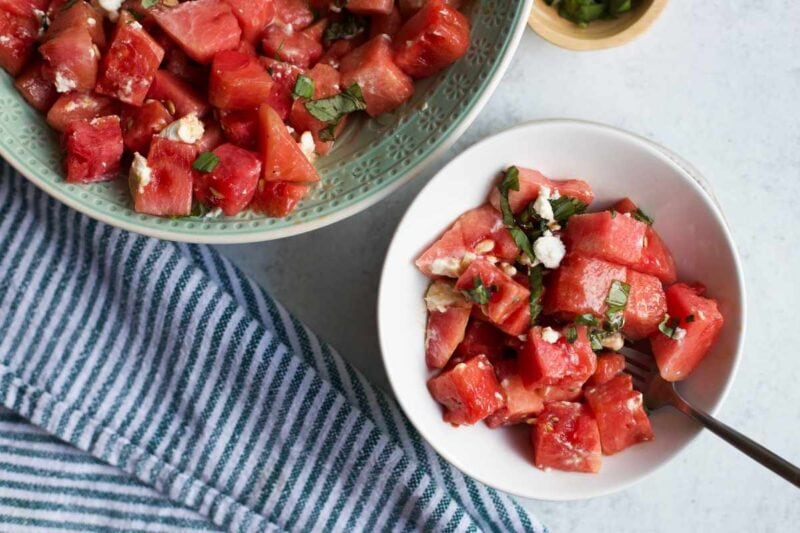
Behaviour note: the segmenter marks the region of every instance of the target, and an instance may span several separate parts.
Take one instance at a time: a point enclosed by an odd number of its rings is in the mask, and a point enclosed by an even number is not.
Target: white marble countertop
[[[790,0],[726,2],[716,0],[700,2],[672,1],[649,33],[623,48],[581,54],[558,49],[528,31],[504,80],[480,116],[453,149],[416,181],[365,212],[317,232],[273,243],[220,247],[221,251],[272,291],[278,299],[377,383],[387,386],[378,348],[374,311],[381,264],[395,226],[412,198],[443,162],[485,136],[530,119],[571,117],[603,122],[649,137],[689,159],[711,182],[729,220],[743,261],[748,293],[749,325],[743,362],[729,398],[719,414],[722,419],[796,463],[800,463],[800,326],[800,209],[796,200],[800,197],[800,3]],[[738,531],[762,532],[795,531],[800,520],[800,492],[707,432],[682,456],[644,482],[623,493],[587,501],[567,503],[523,502],[554,532]]]

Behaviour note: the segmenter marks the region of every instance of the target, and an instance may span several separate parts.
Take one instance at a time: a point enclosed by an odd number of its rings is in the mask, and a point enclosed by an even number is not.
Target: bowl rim
[[[488,76],[485,89],[458,117],[451,126],[449,131],[436,140],[432,148],[415,166],[360,201],[313,220],[300,222],[286,227],[242,233],[205,235],[202,229],[192,233],[176,232],[167,228],[163,229],[142,226],[128,219],[116,218],[108,214],[96,211],[74,199],[24,167],[16,165],[16,157],[0,143],[0,157],[36,186],[55,199],[95,220],[132,232],[160,239],[181,242],[211,244],[236,244],[262,242],[298,235],[319,229],[350,217],[373,206],[416,178],[447,151],[475,120],[493,94],[513,59],[525,29],[533,0],[522,0],[517,8],[516,24],[501,50],[500,59]]]
[[[405,223],[413,206],[435,179],[446,172],[457,159],[479,150],[497,137],[527,128],[563,125],[594,129],[632,141],[642,149],[661,159],[666,163],[675,167],[700,189],[700,194],[706,197],[712,213],[720,223],[726,243],[732,253],[734,270],[740,297],[738,303],[740,327],[737,336],[730,373],[715,403],[707,412],[713,416],[718,413],[728,396],[737,377],[742,359],[747,326],[747,300],[744,275],[739,254],[728,223],[722,212],[721,207],[710,185],[697,168],[670,150],[640,135],[615,127],[591,121],[561,118],[529,121],[497,132],[480,140],[465,150],[440,170],[417,194],[395,229],[382,266],[376,305],[376,319],[381,357],[394,397],[413,426],[430,446],[447,461],[465,474],[486,485],[522,498],[540,501],[575,501],[595,498],[624,491],[648,478],[674,461],[699,439],[705,429],[698,425],[697,430],[682,444],[674,449],[662,462],[651,469],[623,483],[598,490],[590,496],[535,496],[513,488],[495,486],[490,479],[474,475],[456,458],[447,451],[434,446],[428,437],[427,428],[421,427],[410,414],[412,406],[408,405],[404,396],[398,393],[397,379],[388,371],[387,356],[388,350],[382,328],[385,293],[387,289],[387,270],[399,230]]]
[[[593,39],[582,38],[557,31],[544,23],[538,14],[539,7],[535,0],[531,10],[528,22],[529,26],[541,37],[550,43],[565,49],[576,51],[588,51],[606,49],[624,45],[634,40],[649,30],[654,23],[661,15],[669,0],[653,0],[652,4],[648,7],[644,11],[631,25],[616,33],[605,37]]]

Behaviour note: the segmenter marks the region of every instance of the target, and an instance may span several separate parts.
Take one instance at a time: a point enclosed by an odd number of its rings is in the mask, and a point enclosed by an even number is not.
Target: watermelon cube
[[[258,144],[259,129],[258,114],[255,110],[219,110],[218,114],[220,126],[222,130],[224,138],[232,143],[249,150],[255,150]]]
[[[250,202],[253,197],[261,170],[261,162],[256,154],[232,144],[223,144],[214,149],[212,153],[218,157],[218,164],[209,172],[196,172],[194,183],[194,190],[195,198],[200,202],[209,207],[219,207],[226,216],[232,216],[243,210]]]
[[[206,87],[207,83],[207,73],[205,67],[195,62],[180,48],[176,46],[166,46],[162,42],[162,47],[165,47],[165,57],[162,68],[177,78],[190,84],[190,86],[200,90]],[[173,42],[166,37],[165,38],[170,44]]]
[[[502,360],[494,363],[495,372],[506,401],[504,406],[497,410],[486,419],[486,423],[489,427],[494,428],[505,425],[513,425],[529,421],[544,409],[544,402],[539,390],[525,387],[521,376],[518,370],[518,363],[514,360]]]
[[[494,324],[501,324],[514,312],[518,310],[519,306],[528,303],[530,293],[528,289],[521,285],[501,270],[489,262],[482,259],[477,259],[472,262],[458,279],[456,283],[456,288],[461,291],[467,291],[475,289],[478,281],[488,292],[488,300],[486,304],[481,305],[481,310]]]
[[[606,211],[582,214],[572,216],[563,234],[567,249],[571,253],[592,257],[625,266],[630,266],[640,261],[644,245],[645,233],[648,225],[627,214]]]
[[[569,342],[564,334],[550,328],[542,328],[538,326],[531,328],[526,342],[518,357],[520,374],[527,387],[540,387],[550,385],[572,388],[582,385],[596,370],[596,357],[591,347],[586,326],[575,326],[577,337],[573,342]]]
[[[472,305],[461,293],[456,290],[452,282],[444,281],[435,281],[428,289],[425,298],[428,310],[428,316],[425,339],[426,361],[429,368],[443,368],[464,338],[466,329],[470,316]]]
[[[394,0],[348,0],[346,6],[349,11],[361,15],[372,15],[387,14],[391,13],[394,8]]]
[[[630,265],[636,271],[656,276],[666,285],[672,285],[677,279],[675,262],[671,254],[661,238],[652,226],[648,226],[644,238],[644,246],[640,260],[634,264]],[[631,199],[626,197],[614,204],[613,209],[620,213],[632,213],[640,209]]]
[[[287,120],[294,102],[293,93],[297,78],[301,74],[305,73],[305,70],[295,65],[266,57],[260,57],[259,60],[273,79],[273,85],[271,94],[266,102],[278,113],[282,120]]]
[[[0,45],[0,66],[13,76],[17,75],[33,53],[40,25],[36,17],[31,14],[20,15],[0,7]]]
[[[724,319],[715,300],[701,296],[705,290],[701,287],[677,283],[666,290],[667,311],[672,318],[678,321],[677,328],[671,338],[658,330],[650,337],[652,349],[662,377],[668,381],[678,381],[686,378],[699,364],[706,355],[717,338],[724,323]]]
[[[302,29],[310,25],[315,18],[314,13],[308,0],[273,0],[275,8],[275,21],[285,26],[291,26],[296,29]]]
[[[611,352],[605,352],[597,355],[597,367],[594,373],[587,382],[587,385],[599,385],[607,382],[623,372],[625,367],[625,358],[621,355]]]
[[[242,39],[249,43],[255,43],[262,33],[264,29],[272,20],[275,15],[275,7],[273,1],[259,0],[224,0],[231,8],[234,15],[237,19],[242,31]]]
[[[255,57],[236,51],[224,51],[215,55],[211,67],[209,83],[209,100],[212,105],[221,109],[235,109],[252,110],[268,100],[272,91],[273,80]]]
[[[657,331],[658,327],[667,309],[666,297],[660,280],[654,276],[643,274],[628,268],[626,281],[630,287],[627,303],[624,313],[624,324],[622,331],[626,337],[635,340],[644,338]]]
[[[303,68],[308,68],[319,60],[323,53],[323,47],[319,38],[315,38],[305,31],[296,32],[283,26],[271,25],[264,31],[261,43],[264,54],[277,60],[287,62]]]
[[[409,18],[422,8],[428,0],[398,0],[397,3],[400,11],[405,19]],[[454,8],[459,9],[462,0],[445,0],[445,3]]]
[[[134,105],[141,105],[144,101],[159,65],[164,57],[164,51],[132,16],[127,11],[123,11],[118,20],[111,43],[101,61],[99,75],[95,91],[102,94],[114,97],[123,102]]]
[[[134,162],[131,168],[129,182],[135,211],[160,216],[185,216],[190,214],[191,210],[194,173],[192,167],[197,155],[196,146],[156,136],[152,140],[146,161],[138,154],[134,154]]]
[[[606,301],[611,286],[614,281],[626,282],[628,269],[602,260],[580,256],[568,256],[556,272],[548,276],[543,304],[545,313],[567,320],[571,320],[578,315],[589,313],[602,318],[608,307]]]
[[[213,118],[208,118],[203,121],[204,129],[204,133],[200,140],[195,143],[199,153],[215,150],[214,149],[218,146],[224,143],[224,135],[218,122]]]
[[[519,167],[519,191],[510,191],[508,196],[510,208],[514,213],[518,213],[527,207],[532,202],[536,200],[542,187],[550,188],[551,193],[556,192],[561,196],[572,197],[588,205],[593,201],[594,195],[590,185],[585,181],[576,179],[564,180],[552,180],[535,170]],[[500,197],[498,189],[493,187],[489,198],[490,202],[496,209],[500,210]]]
[[[215,0],[194,0],[182,3],[175,7],[160,7],[150,10],[157,24],[195,61],[205,64],[209,63],[217,52],[235,49],[240,43],[242,32],[229,4]]]
[[[149,100],[140,107],[132,106],[124,106],[122,110],[121,119],[125,147],[132,152],[147,153],[153,136],[163,129],[173,121],[173,117],[163,104],[155,100]]]
[[[90,33],[83,28],[67,28],[40,46],[39,51],[45,62],[43,69],[43,75],[54,84],[57,92],[62,93],[77,91],[83,92],[93,90],[96,84],[99,59],[99,53],[93,45]]]
[[[600,435],[598,431],[598,423],[592,416],[591,412],[582,404],[564,401],[548,403],[537,418],[531,434],[534,451],[534,463],[538,468],[591,473],[599,472],[602,460],[601,454]]]
[[[189,83],[166,70],[157,70],[146,98],[160,100],[175,116],[185,116],[194,112],[200,118],[207,114],[209,107],[205,100],[192,87]]]
[[[411,98],[414,90],[413,80],[398,67],[394,61],[391,45],[391,38],[385,35],[380,35],[371,39],[342,58],[340,68],[342,86],[347,87],[357,83],[360,87],[367,106],[367,113],[374,117],[393,110]]]
[[[90,3],[82,1],[72,2],[64,2],[59,7],[54,0],[48,9],[50,23],[42,38],[43,42],[48,41],[64,31],[73,29],[84,30],[90,34],[92,42],[102,51],[106,45],[106,40],[103,22],[104,18]]]
[[[584,394],[591,409],[597,421],[603,453],[609,455],[616,453],[630,446],[640,442],[652,440],[654,436],[649,420],[643,406],[642,393],[633,390],[630,375],[621,374],[602,384],[585,388]]]
[[[466,360],[483,353],[493,363],[509,356],[517,355],[511,344],[512,340],[490,323],[479,319],[472,319],[467,326],[463,339],[456,349],[454,356]]]
[[[524,302],[502,322],[497,324],[497,328],[509,335],[516,336],[525,334],[531,326],[530,313],[530,307],[529,302]]]
[[[449,6],[442,0],[430,0],[403,25],[394,39],[395,61],[402,70],[414,78],[423,78],[432,76],[456,61],[465,54],[469,45],[470,27],[469,20],[456,9]]]
[[[64,138],[66,153],[65,165],[67,170],[66,181],[70,183],[91,183],[110,180],[117,177],[123,152],[123,142],[119,116],[114,115],[88,120],[72,121],[67,127]]]
[[[287,216],[295,209],[299,201],[303,199],[311,189],[308,185],[301,183],[282,181],[266,181],[262,179],[258,181],[255,193],[250,207],[269,216],[278,218]]]
[[[394,6],[389,13],[373,15],[370,20],[370,38],[374,37],[378,35],[385,34],[394,37],[403,25],[403,18],[398,8]]]
[[[320,139],[320,133],[328,124],[317,119],[309,113],[305,106],[307,100],[303,98],[297,98],[292,105],[289,117],[289,124],[298,132],[310,131],[314,139],[316,152],[321,155],[328,153],[334,143],[329,140]],[[318,64],[306,74],[314,83],[313,99],[319,99],[332,96],[340,92],[340,78],[339,73],[336,69],[325,64]],[[338,134],[345,124],[344,116],[335,129],[334,135]]]
[[[519,249],[508,231],[504,226],[501,215],[490,206],[485,205],[466,212],[459,217],[453,225],[416,260],[415,265],[427,276],[439,276],[458,277],[463,270],[462,265],[465,257],[492,256],[501,260],[513,262],[519,254]]]
[[[582,396],[583,389],[581,385],[569,385],[563,386],[551,385],[547,385],[536,389],[542,397],[545,404],[561,401],[578,401]]]
[[[263,162],[262,177],[265,181],[316,182],[320,179],[316,170],[297,144],[276,112],[268,104],[262,104],[258,110],[259,128],[259,149]]]
[[[47,114],[46,120],[50,126],[59,132],[63,132],[72,121],[85,120],[119,113],[119,103],[110,98],[92,93],[85,93],[71,92],[62,95],[54,102]]]
[[[455,426],[462,425],[472,425],[484,419],[505,405],[505,400],[498,382],[492,365],[485,356],[479,355],[471,359],[457,364],[443,371],[438,375],[430,379],[427,384],[430,393],[436,401],[443,405],[445,409],[443,417],[445,421]]]
[[[17,77],[14,84],[16,88],[30,105],[40,112],[46,113],[57,99],[58,95],[51,83],[42,76],[42,62],[38,58],[29,63],[20,73]]]

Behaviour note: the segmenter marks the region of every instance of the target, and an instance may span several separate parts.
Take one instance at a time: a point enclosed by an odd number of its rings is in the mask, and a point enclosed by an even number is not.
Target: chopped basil
[[[610,211],[610,215],[612,219],[616,218],[617,214],[617,212],[616,210],[612,208]]]
[[[586,204],[575,198],[567,196],[563,196],[556,199],[551,199],[550,202],[553,210],[554,218],[560,225],[565,225],[568,219],[573,215],[583,213],[588,207]]]
[[[643,211],[639,208],[631,213],[632,217],[648,225],[653,225],[654,219],[648,215]]]
[[[367,106],[362,93],[360,86],[356,83],[347,88],[344,92],[333,96],[305,102],[305,107],[313,117],[324,122],[333,122],[348,114],[356,111],[365,110]]]
[[[318,134],[320,141],[335,141],[335,130],[339,123],[339,120],[332,123],[319,130]]]
[[[159,0],[142,0],[141,2],[141,6],[145,9],[149,9],[153,7],[159,3]]]
[[[695,321],[695,316],[694,314],[690,314],[685,318],[685,322],[688,323],[690,323]]]
[[[479,276],[475,276],[473,279],[473,288],[463,291],[467,298],[480,305],[484,305],[489,302],[490,294],[490,289],[485,286]]]
[[[659,324],[659,328],[660,332],[669,338],[674,338],[675,333],[677,325],[677,323],[671,318],[669,314],[665,314],[663,320]]]
[[[589,338],[591,345],[593,351],[599,351],[603,349],[602,342],[606,335],[602,330],[592,329],[589,333]]]
[[[202,152],[197,158],[194,162],[192,166],[195,170],[206,173],[213,171],[219,163],[221,159],[211,152]]]
[[[510,206],[508,198],[509,190],[519,191],[519,172],[517,167],[513,166],[507,169],[502,180],[497,187],[500,194],[500,203],[502,216],[504,224],[517,245],[528,257],[533,262],[535,258],[529,237],[526,234],[517,224]]]
[[[624,324],[624,311],[627,304],[630,291],[630,285],[620,281],[614,280],[611,285],[606,300],[608,307],[606,312],[607,324],[607,329],[612,332],[616,332],[622,328]]]
[[[577,339],[578,334],[577,333],[577,329],[574,325],[567,327],[564,331],[564,335],[567,341],[572,345]]]
[[[312,99],[314,94],[314,80],[302,74],[297,77],[297,79],[293,89],[293,99],[301,98]]]
[[[201,202],[195,202],[192,206],[191,213],[190,211],[190,216],[197,217],[202,217],[207,214],[209,210],[207,206]]]
[[[621,329],[624,325],[624,313],[620,311],[611,312],[610,310],[606,312],[607,323],[607,327],[611,332],[615,332]]]
[[[543,269],[542,265],[537,265],[530,268],[529,273],[530,303],[530,321],[531,325],[534,325],[543,308],[541,301],[543,293]]]
[[[577,324],[584,325],[592,327],[596,327],[599,326],[599,321],[595,316],[590,313],[588,313],[577,316],[574,321]]]
[[[340,39],[351,39],[364,32],[367,27],[367,22],[365,18],[356,15],[348,11],[344,11],[341,19],[331,22],[327,27],[323,35],[324,41],[329,42]]]
[[[280,53],[284,46],[285,42],[286,41],[281,41],[281,42],[276,50],[274,54],[274,60],[282,62],[285,61],[281,58]]]

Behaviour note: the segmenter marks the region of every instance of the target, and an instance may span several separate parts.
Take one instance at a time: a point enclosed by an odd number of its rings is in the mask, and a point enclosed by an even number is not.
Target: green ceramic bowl
[[[511,1],[473,0],[464,7],[472,22],[471,46],[466,56],[438,76],[418,83],[413,100],[394,112],[371,120],[365,119],[351,123],[330,154],[318,160],[322,181],[291,215],[282,219],[273,219],[248,211],[233,217],[185,217],[174,219],[138,214],[133,211],[126,180],[80,186],[64,183],[57,136],[46,123],[17,93],[9,76],[0,73],[0,155],[46,192],[68,205],[98,220],[132,231],[168,240],[211,243],[234,243],[270,240],[310,231],[343,219],[374,204],[416,176],[425,164],[447,149],[474,119],[499,82],[512,57],[525,26],[532,0]]]

